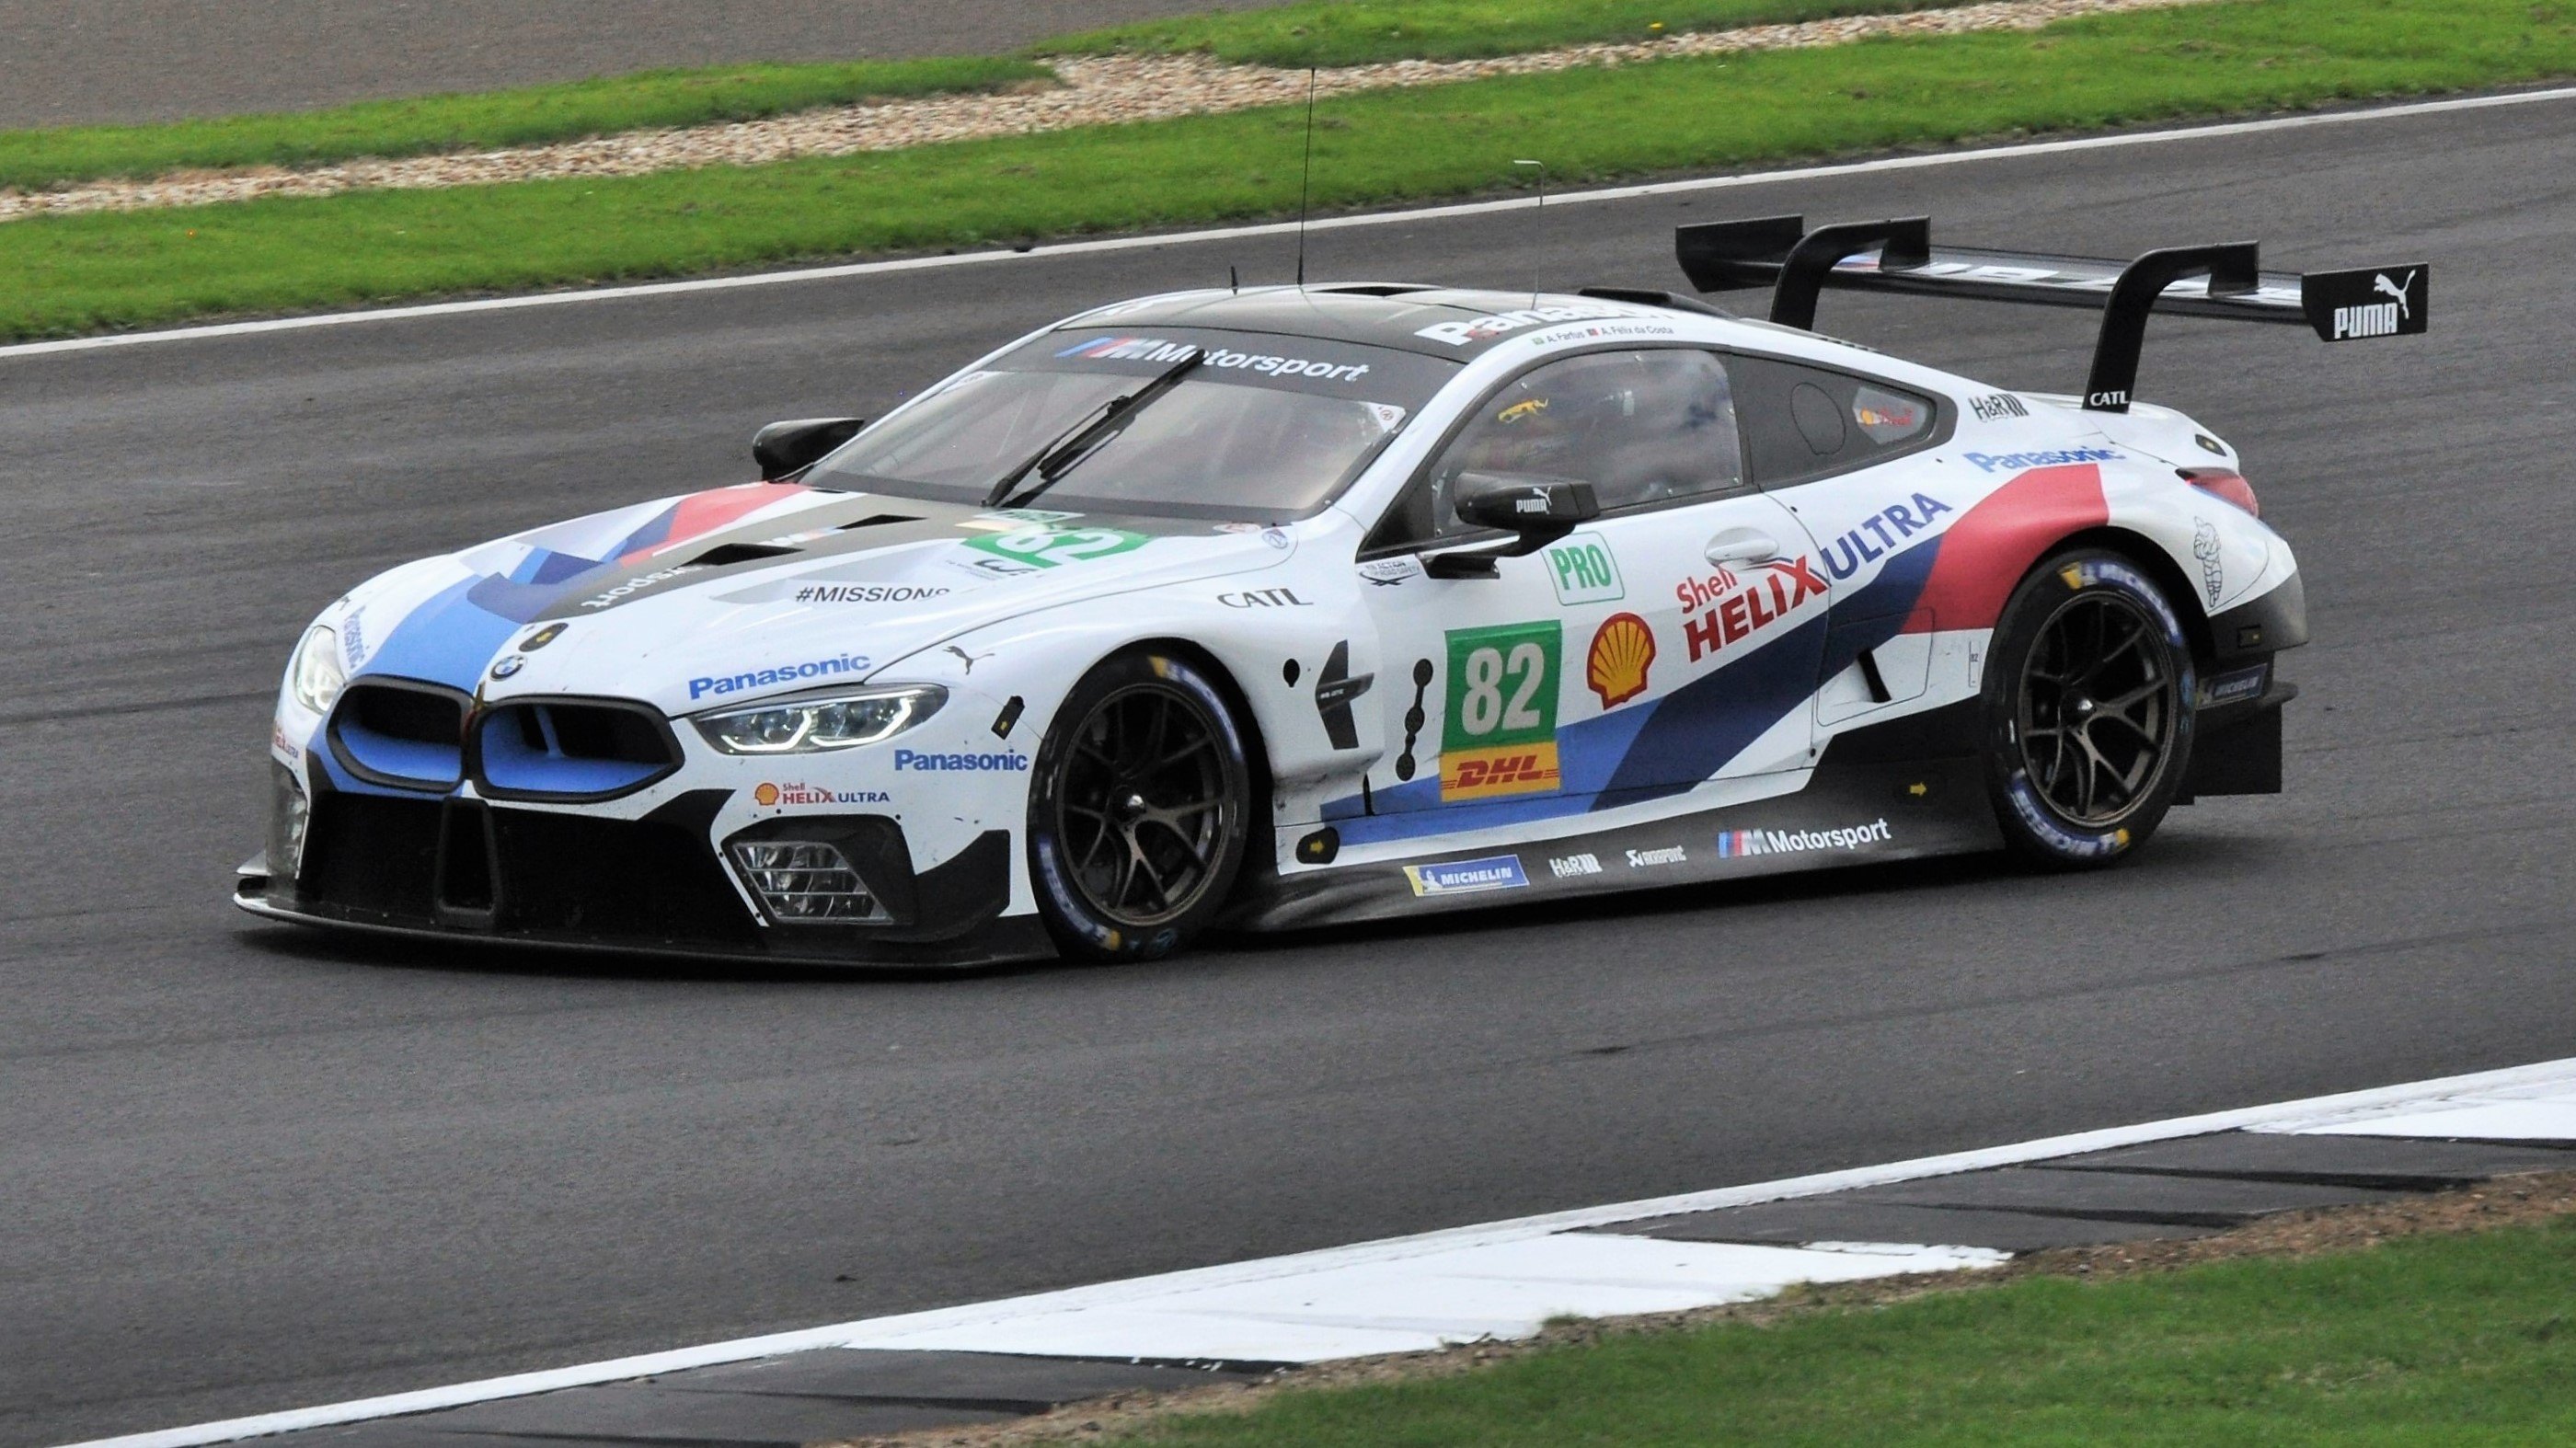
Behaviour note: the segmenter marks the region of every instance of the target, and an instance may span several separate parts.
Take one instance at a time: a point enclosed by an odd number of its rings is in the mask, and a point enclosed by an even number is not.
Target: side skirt
[[[1872,728],[1835,740],[1804,791],[1743,805],[1678,813],[1667,819],[1510,846],[1427,853],[1415,859],[1273,875],[1249,883],[1225,924],[1231,928],[1270,929],[1409,917],[1429,913],[1996,849],[2002,842],[1982,787],[1980,759],[1971,752],[1932,759],[1880,758],[1894,740]],[[1904,728],[1918,749],[1932,735],[1955,738],[1941,709],[1881,728]]]

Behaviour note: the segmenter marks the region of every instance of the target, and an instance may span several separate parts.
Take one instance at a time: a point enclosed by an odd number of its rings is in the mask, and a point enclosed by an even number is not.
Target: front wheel
[[[2191,654],[2175,610],[2149,576],[2119,554],[2079,549],[2050,558],[2018,587],[1999,619],[1985,690],[1989,789],[2007,846],[2029,861],[2060,868],[2107,864],[2145,842],[2170,808],[2187,766],[2192,740],[2194,684]]]
[[[1029,819],[1030,864],[1041,916],[1067,955],[1092,960],[1160,958],[1180,948],[1223,908],[1245,851],[1249,789],[1243,737],[1222,694],[1198,668],[1163,651],[1137,650],[1106,659],[1074,687],[1041,745],[1034,764]]]

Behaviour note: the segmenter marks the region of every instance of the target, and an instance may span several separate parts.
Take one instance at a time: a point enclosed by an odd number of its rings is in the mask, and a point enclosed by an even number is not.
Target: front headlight
[[[822,752],[876,743],[926,720],[945,702],[946,690],[933,684],[879,689],[815,698],[780,701],[753,708],[701,715],[692,720],[704,738],[722,752],[739,755],[774,755]]]
[[[333,630],[324,626],[316,626],[307,631],[294,656],[288,674],[289,691],[299,704],[317,714],[327,713],[347,680],[340,660],[338,639]]]

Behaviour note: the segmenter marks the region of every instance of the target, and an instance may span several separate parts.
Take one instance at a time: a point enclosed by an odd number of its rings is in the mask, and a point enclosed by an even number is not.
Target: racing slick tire
[[[2193,657],[2175,609],[2149,575],[2124,556],[2103,549],[2075,549],[2047,558],[2018,585],[1999,616],[1984,692],[1988,791],[2008,849],[2025,862],[2060,869],[2106,866],[2145,843],[2170,808],[2188,768],[2193,729]]]
[[[1067,957],[1093,961],[1158,959],[1179,950],[1224,908],[1246,849],[1251,789],[1243,735],[1222,693],[1201,669],[1166,650],[1138,649],[1107,658],[1075,685],[1042,742],[1034,762],[1029,812],[1030,871],[1040,915]]]

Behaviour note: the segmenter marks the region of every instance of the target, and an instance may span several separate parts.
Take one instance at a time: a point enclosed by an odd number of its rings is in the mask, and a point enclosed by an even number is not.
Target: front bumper
[[[241,869],[233,896],[238,907],[265,919],[377,933],[711,959],[863,966],[965,966],[1052,956],[1052,945],[1034,916],[1002,917],[1009,895],[1010,840],[1006,832],[989,831],[945,863],[915,874],[897,824],[865,816],[836,822],[891,918],[876,924],[764,921],[723,861],[709,832],[727,791],[684,792],[639,819],[613,819],[558,809],[518,808],[463,798],[408,798],[325,789],[314,796],[297,873],[291,877],[269,869],[266,854]]]

